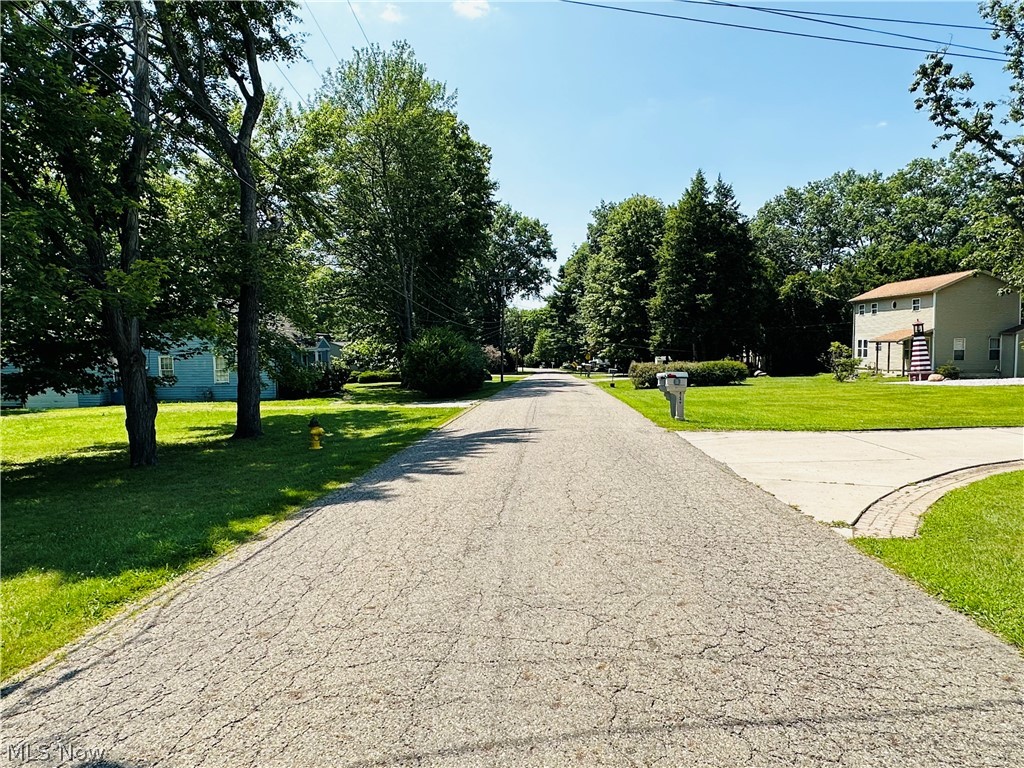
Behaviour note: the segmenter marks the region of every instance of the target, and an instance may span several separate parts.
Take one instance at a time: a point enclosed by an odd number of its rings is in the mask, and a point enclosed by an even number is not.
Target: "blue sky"
[[[938,131],[915,108],[909,86],[924,54],[773,35],[551,2],[352,2],[368,39],[384,46],[402,38],[409,41],[430,75],[458,92],[458,112],[475,138],[493,149],[492,171],[502,200],[549,225],[562,263],[585,236],[589,213],[601,200],[616,201],[635,193],[648,193],[669,203],[676,201],[698,168],[731,184],[747,216],[788,185],[798,186],[845,169],[894,171],[915,157],[946,153],[930,147]],[[273,65],[264,67],[267,79],[292,99],[311,94],[320,82],[317,76],[337,62],[326,41],[342,59],[366,43],[347,2],[299,2],[308,61],[285,67],[290,85]],[[934,45],[873,35],[736,8],[666,1],[641,3],[592,0],[601,3],[728,22],[934,49]],[[963,24],[980,24],[975,2],[773,3],[747,0],[750,5]],[[999,50],[986,32],[835,19],[840,22]],[[983,95],[1005,95],[1007,81],[999,63],[962,59],[955,65],[973,72]]]

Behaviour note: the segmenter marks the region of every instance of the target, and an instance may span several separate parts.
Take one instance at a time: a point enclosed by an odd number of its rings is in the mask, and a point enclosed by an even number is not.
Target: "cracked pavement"
[[[564,375],[534,375],[478,406],[337,493],[156,597],[141,611],[114,620],[70,650],[66,658],[10,689],[3,703],[3,756],[9,764],[88,765],[83,749],[104,751],[96,766],[563,766],[1024,766],[1024,656],[833,535],[593,386]]]

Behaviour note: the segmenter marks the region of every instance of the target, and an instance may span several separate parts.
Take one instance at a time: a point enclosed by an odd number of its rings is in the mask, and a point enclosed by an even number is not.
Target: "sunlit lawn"
[[[925,515],[918,537],[910,539],[855,539],[853,543],[861,550],[878,558],[892,568],[916,581],[925,589],[1024,650],[1024,472],[1013,472],[992,477],[951,492],[938,501]]]
[[[395,383],[376,383],[368,384],[350,383],[345,386],[344,402],[363,405],[384,404],[413,404],[429,403],[434,400],[415,390],[402,389],[400,385]],[[504,383],[499,381],[499,376],[495,373],[493,380],[484,382],[479,391],[460,396],[440,399],[439,402],[479,400],[490,396],[525,378],[525,374],[506,374]]]
[[[669,429],[701,430],[833,431],[1024,425],[1024,386],[965,387],[961,386],[924,386],[869,379],[841,383],[826,375],[810,377],[770,378],[751,379],[742,384],[719,387],[691,387],[685,395],[685,422],[674,421],[670,415],[668,402],[659,390],[635,390],[628,378],[616,380],[614,389],[608,380],[594,383],[660,425]]]
[[[2,553],[2,677],[7,677],[71,640],[127,604],[187,570],[232,547],[314,499],[343,485],[458,413],[457,407],[387,407],[388,397],[380,393],[370,407],[340,403],[336,399],[263,403],[264,436],[256,441],[230,441],[235,409],[232,403],[162,404],[158,415],[159,467],[128,470],[122,408],[89,408],[8,415],[2,417],[3,520]],[[315,413],[328,433],[321,451],[309,451],[307,422]]]

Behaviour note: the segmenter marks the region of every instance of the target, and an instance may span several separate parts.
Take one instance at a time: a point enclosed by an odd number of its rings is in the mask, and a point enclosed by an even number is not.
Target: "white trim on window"
[[[878,313],[878,303],[872,303],[871,306],[871,314],[873,315],[877,315]]]
[[[158,358],[158,373],[161,378],[166,378],[174,375],[174,358],[170,355],[160,355]]]
[[[861,340],[857,340],[857,357],[861,358],[862,360],[867,358],[868,354],[868,340],[864,339],[859,339]]]
[[[215,384],[227,384],[230,380],[230,371],[227,358],[216,354],[213,359],[213,379]]]
[[[862,316],[865,315],[865,304],[859,304],[858,307],[857,314]]]
[[[955,337],[953,340],[953,361],[962,361],[965,359],[966,343],[966,339],[961,337]]]
[[[989,337],[989,361],[1000,361],[1001,357],[1001,341],[1000,337]]]
[[[921,307],[921,298],[912,298],[912,311],[916,312],[920,311]]]

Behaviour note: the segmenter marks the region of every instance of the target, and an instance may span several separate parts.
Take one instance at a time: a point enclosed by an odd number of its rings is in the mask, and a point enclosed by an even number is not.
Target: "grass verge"
[[[136,470],[128,469],[122,408],[89,408],[8,414],[2,418],[3,520],[2,555],[2,678],[8,677],[70,641],[132,601],[231,548],[313,500],[345,484],[454,416],[461,409],[448,407],[386,407],[386,397],[380,395],[377,407],[360,407],[323,400],[265,402],[262,407],[265,436],[255,441],[232,441],[234,403],[162,404],[157,421],[160,466]],[[316,414],[328,433],[322,451],[309,451],[307,422]]]
[[[854,539],[853,544],[862,551],[877,558],[891,568],[910,578],[957,610],[969,615],[981,624],[1024,651],[1024,470],[994,476],[953,491],[943,497],[926,513],[917,539]]]
[[[617,380],[613,389],[608,381],[596,381],[595,385],[607,391],[660,426],[680,430],[848,431],[857,430],[1016,426],[1024,425],[1024,386],[958,387],[915,386],[868,379],[841,383],[826,375],[812,377],[762,378],[749,380],[743,384],[719,387],[694,387],[687,390],[685,402],[686,422],[677,422],[670,417],[668,402],[658,390],[635,390],[629,379]]]
[[[433,402],[472,401],[483,399],[492,396],[516,382],[526,378],[526,374],[506,374],[504,383],[499,381],[496,374],[493,380],[484,382],[480,390],[466,395],[453,398],[432,399],[417,391],[402,389],[400,385],[395,383],[376,383],[368,384],[350,383],[345,385],[344,402],[361,405],[371,405],[380,404],[389,405],[428,404]]]

